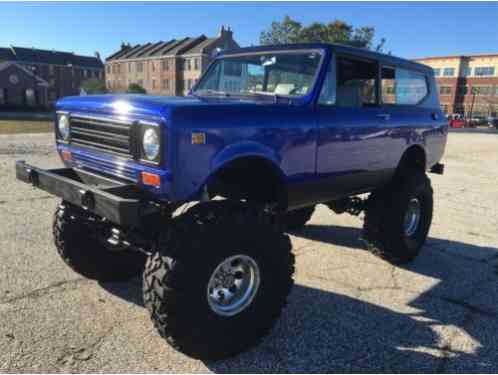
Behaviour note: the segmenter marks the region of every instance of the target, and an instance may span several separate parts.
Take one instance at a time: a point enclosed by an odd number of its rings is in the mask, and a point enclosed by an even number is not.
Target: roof
[[[61,65],[70,65],[91,68],[103,68],[103,64],[101,60],[96,57],[77,55],[70,52],[66,52],[19,47],[12,46],[9,48],[0,48],[0,60],[5,60],[21,62],[38,63]]]
[[[206,48],[210,46],[212,44],[217,41],[218,38],[207,38],[207,39],[197,45],[188,51],[189,54],[192,54],[203,53],[204,48]]]
[[[481,54],[477,54],[459,55],[436,56],[434,56],[418,58],[413,59],[414,61],[429,60],[436,60],[445,59],[460,58],[464,59],[465,58],[472,58],[493,57],[498,57],[498,53],[485,53]]]
[[[148,43],[141,45],[137,45],[132,48],[121,49],[108,57],[106,61],[134,59],[151,57],[172,56],[187,53],[191,54],[196,53],[201,53],[204,48],[214,42],[219,38],[208,38],[204,35],[196,37],[186,37],[180,40],[172,39],[168,41],[161,41],[154,43]]]
[[[11,66],[15,66],[18,69],[22,71],[26,74],[33,77],[37,80],[38,84],[42,86],[48,87],[49,85],[47,81],[37,75],[36,75],[31,71],[20,65],[12,61],[2,61],[4,62],[0,62],[0,71],[1,71]]]
[[[341,44],[329,43],[301,43],[297,44],[291,44],[275,45],[248,47],[222,51],[218,57],[236,54],[251,53],[274,51],[281,51],[305,49],[315,49],[330,50],[337,53],[346,54],[351,54],[356,56],[360,56],[366,59],[374,59],[383,63],[393,65],[402,66],[420,71],[431,73],[433,69],[426,65],[402,58],[365,49]]]

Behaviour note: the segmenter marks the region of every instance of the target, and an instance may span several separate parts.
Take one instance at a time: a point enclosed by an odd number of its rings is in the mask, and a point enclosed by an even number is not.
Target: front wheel
[[[433,191],[428,176],[422,171],[413,171],[413,172],[383,189],[372,193],[368,200],[365,217],[363,236],[369,250],[373,253],[393,263],[405,263],[414,259],[420,252],[426,240],[432,220],[433,206]]]
[[[163,234],[158,242],[157,252],[149,257],[143,279],[144,302],[158,331],[174,348],[194,358],[207,359],[220,359],[234,355],[258,343],[270,330],[281,313],[293,283],[294,259],[289,238],[273,225],[271,216],[251,207],[238,203],[225,201],[200,204],[173,220],[169,231]]]
[[[95,222],[89,222],[84,211],[80,208],[66,202],[58,206],[53,219],[53,229],[54,243],[58,253],[64,262],[76,272],[87,278],[103,281],[124,281],[139,276],[144,269],[145,257],[142,253],[131,251],[113,252],[105,248],[98,239],[91,227]]]

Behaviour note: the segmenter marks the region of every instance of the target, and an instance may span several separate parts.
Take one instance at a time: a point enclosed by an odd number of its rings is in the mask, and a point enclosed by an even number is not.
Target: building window
[[[151,62],[151,66],[152,72],[155,72],[155,63],[153,62]]]
[[[495,68],[493,67],[476,67],[475,70],[475,76],[494,76],[495,72]]]
[[[186,65],[186,70],[190,71],[191,69],[191,61],[190,59],[186,59],[185,61]]]
[[[433,71],[434,71],[434,75],[437,77],[439,77],[441,74],[441,69],[439,68],[434,68]]]
[[[0,104],[7,104],[6,97],[6,89],[2,88],[0,88]]]
[[[156,80],[152,80],[152,88],[155,89],[156,87]]]
[[[467,77],[472,75],[472,68],[468,67],[464,67],[462,72],[464,77]]]
[[[132,63],[128,63],[128,72],[131,73],[132,69]]]
[[[454,76],[455,72],[455,69],[453,68],[444,68],[443,72],[443,76]]]
[[[442,95],[450,95],[452,91],[452,90],[451,86],[440,86],[439,91],[441,96]]]
[[[164,79],[163,81],[162,79],[162,89],[168,90],[169,88],[169,81],[168,79]]]
[[[140,73],[144,72],[143,71],[143,63],[141,62],[137,62],[136,65],[136,71]]]
[[[497,96],[498,96],[498,86],[495,87],[494,95]]]
[[[475,95],[483,96],[487,96],[491,95],[492,89],[491,91],[491,86],[473,86],[472,89],[472,94]]]
[[[55,73],[55,67],[53,65],[49,65],[49,74],[52,75]]]
[[[139,80],[138,79],[137,84],[143,88],[143,80]]]
[[[107,82],[107,88],[110,89],[111,89],[111,82],[109,79]]]
[[[111,74],[111,67],[109,64],[106,68],[107,72],[107,74]]]
[[[199,60],[200,59],[196,58],[194,60],[194,68],[195,70],[199,70]]]
[[[162,60],[162,70],[164,71],[168,71],[169,69],[169,61],[167,60]]]
[[[459,86],[458,89],[458,93],[460,96],[464,96],[468,94],[468,86]]]

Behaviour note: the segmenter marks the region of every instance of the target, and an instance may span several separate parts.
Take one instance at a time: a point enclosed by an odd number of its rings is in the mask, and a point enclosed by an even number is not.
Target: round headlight
[[[143,137],[143,147],[144,153],[147,159],[152,160],[157,159],[160,150],[160,146],[158,134],[156,129],[150,128],[145,131]]]
[[[62,139],[67,140],[69,137],[70,132],[69,119],[67,115],[61,115],[59,118],[58,125],[58,129],[59,133],[62,138]]]

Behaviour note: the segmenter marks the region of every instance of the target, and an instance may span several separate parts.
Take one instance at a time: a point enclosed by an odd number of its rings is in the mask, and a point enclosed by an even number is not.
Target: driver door
[[[318,122],[317,160],[316,165],[317,176],[324,187],[322,200],[331,200],[370,190],[388,178],[385,173],[386,155],[389,151],[389,137],[390,117],[379,105],[379,66],[377,62],[351,56],[334,56],[331,59],[316,109]]]

